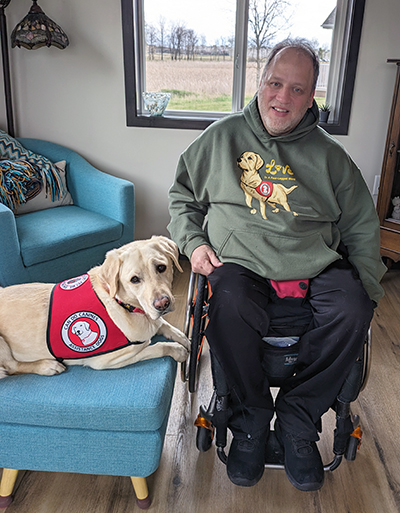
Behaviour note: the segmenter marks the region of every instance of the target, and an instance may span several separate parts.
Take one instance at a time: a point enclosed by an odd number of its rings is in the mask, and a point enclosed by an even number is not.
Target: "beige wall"
[[[136,186],[136,237],[141,238],[156,234],[167,234],[166,225],[168,221],[167,192],[172,181],[179,155],[199,133],[199,131],[126,127],[125,114],[120,1],[99,2],[95,0],[41,0],[39,4],[49,17],[57,21],[70,37],[70,46],[64,51],[53,48],[30,51],[23,49],[10,49],[16,126],[17,135],[45,139],[65,145],[79,152],[93,164],[106,172],[131,180]],[[368,184],[372,190],[374,176],[380,172],[395,75],[395,65],[386,64],[386,58],[400,58],[400,32],[397,27],[400,16],[400,2],[396,0],[366,0],[366,9],[349,135],[337,138],[345,145],[361,168]],[[28,12],[31,2],[13,0],[6,10],[9,35],[18,21]],[[6,129],[4,103],[0,102],[0,128]]]

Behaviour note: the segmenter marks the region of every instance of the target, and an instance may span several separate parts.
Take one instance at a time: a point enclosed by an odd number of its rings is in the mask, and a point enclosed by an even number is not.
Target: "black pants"
[[[354,270],[347,260],[343,259],[333,264],[311,281],[307,298],[312,313],[307,332],[300,338],[300,349],[296,374],[287,380],[280,390],[276,401],[275,408],[280,424],[284,430],[307,440],[318,440],[318,428],[321,416],[332,406],[350,370],[360,353],[373,315],[373,305]],[[270,305],[274,293],[269,281],[240,265],[226,263],[208,276],[212,292],[210,303],[207,337],[211,350],[224,371],[229,385],[234,406],[234,413],[230,421],[230,429],[235,433],[243,432],[255,436],[267,426],[273,416],[274,406],[268,383],[262,364],[264,354],[262,337],[266,336],[270,328],[271,316]]]

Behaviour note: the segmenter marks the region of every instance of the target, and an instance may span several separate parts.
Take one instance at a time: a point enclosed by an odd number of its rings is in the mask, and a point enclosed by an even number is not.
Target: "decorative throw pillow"
[[[44,186],[35,197],[30,198],[24,203],[18,205],[16,212],[17,215],[46,209],[61,206],[73,204],[73,201],[71,196],[67,189],[66,180],[66,170],[65,172],[66,160],[53,164],[58,168],[59,176],[62,185],[60,195],[58,199],[52,197]],[[43,170],[40,174],[43,175]]]
[[[0,202],[4,204],[16,214],[21,214],[68,204],[72,204],[72,199],[66,187],[65,176],[65,161],[61,161],[53,166],[57,173],[48,173],[43,169],[24,160],[0,160]]]
[[[36,154],[25,148],[14,138],[9,135],[0,129],[0,158],[10,160],[26,160],[32,164],[37,165],[42,169],[44,168],[48,173],[58,173],[52,162],[44,156]]]
[[[21,160],[9,161],[11,160],[2,160],[0,163],[0,201],[15,212],[19,205],[27,201],[28,199],[33,197],[42,189],[43,185],[40,172],[40,168],[28,162]]]
[[[72,199],[67,189],[65,171],[65,162],[54,164],[48,159],[25,148],[14,138],[10,136],[4,131],[0,130],[0,159],[4,159],[3,175],[0,178],[0,186],[2,189],[2,194],[0,194],[0,201],[6,204],[5,197],[7,188],[12,194],[13,200],[9,199],[13,206],[12,210],[19,214],[65,205],[72,204]],[[31,164],[33,168],[40,171],[38,179],[42,186],[30,189],[27,197],[24,196],[26,192],[18,196],[15,191],[17,177],[7,166],[6,162],[12,162],[19,161],[19,167],[23,166],[22,161]],[[8,187],[1,181],[5,179],[4,172],[8,177]],[[21,192],[23,188],[27,186],[27,176],[24,177]],[[11,176],[13,177],[14,186],[11,182]],[[17,196],[20,198],[16,201]]]

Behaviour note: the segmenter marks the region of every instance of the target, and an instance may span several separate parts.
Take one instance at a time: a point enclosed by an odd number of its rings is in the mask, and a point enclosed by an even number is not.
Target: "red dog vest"
[[[263,181],[256,187],[256,191],[261,195],[267,198],[271,196],[273,188],[273,183],[269,181]]]
[[[105,308],[93,290],[88,273],[58,284],[52,289],[47,332],[47,346],[56,359],[75,359],[93,356],[113,351],[138,342],[130,342],[110,318]]]

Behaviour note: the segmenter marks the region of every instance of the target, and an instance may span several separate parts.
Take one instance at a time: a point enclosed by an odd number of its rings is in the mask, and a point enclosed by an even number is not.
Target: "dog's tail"
[[[289,189],[283,186],[282,186],[285,191],[286,194],[288,194],[292,192],[292,191],[298,187],[299,186],[295,185],[290,188]]]

